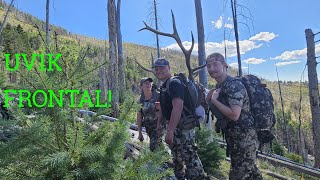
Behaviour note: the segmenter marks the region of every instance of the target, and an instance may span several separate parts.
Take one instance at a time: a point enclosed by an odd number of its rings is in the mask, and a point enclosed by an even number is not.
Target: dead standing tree
[[[198,64],[200,65],[205,64],[206,60],[205,45],[204,29],[203,22],[202,11],[201,0],[195,0],[195,7],[197,23],[198,41]],[[208,87],[206,69],[207,68],[204,68],[200,70],[199,75],[199,81],[205,88],[209,88]]]
[[[48,0],[46,0],[46,42],[47,46],[46,53],[50,53],[49,52],[48,48],[50,47],[49,40],[50,42],[49,29],[49,17],[50,1]]]
[[[97,88],[101,90],[101,96],[104,103],[107,99],[107,90],[110,86],[109,81],[107,81],[107,77],[111,77],[111,75],[107,74],[108,64],[107,66],[106,64],[99,69],[99,74],[100,80],[99,84]],[[104,49],[103,58],[105,64],[107,62],[107,40],[105,40],[104,43]],[[111,72],[109,71],[108,71],[109,74]]]
[[[237,0],[231,0],[231,5],[233,20],[234,26],[234,30],[236,42],[237,53],[238,63],[238,70],[239,76],[242,76],[242,70],[241,61],[240,50],[239,41],[238,28],[237,11]]]
[[[183,53],[185,57],[186,62],[186,66],[188,70],[188,79],[194,81],[194,74],[196,73],[202,68],[206,66],[206,64],[203,65],[192,69],[190,61],[191,55],[194,45],[194,37],[192,31],[191,33],[192,39],[192,43],[190,49],[188,50],[184,47],[181,40],[176,28],[175,18],[173,13],[171,10],[173,25],[173,33],[167,33],[156,30],[151,27],[145,22],[144,21],[145,27],[139,30],[140,31],[144,30],[148,30],[154,33],[164,36],[170,37],[176,40],[176,41]],[[154,75],[155,73],[154,71],[147,68],[145,68],[139,63],[135,60],[141,68],[142,66],[143,68],[143,69],[153,73]]]
[[[314,143],[315,155],[314,153],[315,158],[315,162],[314,166],[317,168],[320,168],[320,115],[319,94],[319,88],[318,86],[319,82],[317,76],[317,72],[316,67],[317,65],[315,53],[315,43],[314,39],[315,33],[314,35],[311,29],[306,29],[305,32],[307,44],[307,60],[308,72],[309,88],[310,106],[312,114],[312,121],[313,135]]]
[[[282,127],[284,135],[285,138],[282,138],[286,140],[286,143],[288,151],[291,152],[292,150],[291,151],[290,139],[287,126],[287,122],[284,110],[284,103],[283,101],[281,87],[279,77],[277,66],[276,65],[276,70],[278,82],[278,86],[280,95],[280,99],[282,111],[283,120],[282,125]]]
[[[123,56],[122,40],[121,27],[121,21],[120,23],[121,17],[120,19],[121,12],[120,14],[121,6],[121,0],[118,0],[117,3],[116,17],[117,29],[117,36],[118,54],[119,73],[119,80],[120,98],[120,102],[123,102],[125,98],[126,83],[125,80],[125,62]]]
[[[8,8],[4,17],[4,19],[1,25],[0,30],[0,36],[2,32],[5,24],[6,22],[7,17],[10,11],[10,8],[13,6],[14,0],[12,0],[9,6],[8,7]]]
[[[157,13],[158,15],[157,8],[157,4],[156,0],[153,1],[154,10],[155,22],[156,30],[158,30],[158,17]],[[156,34],[157,49],[157,57],[160,58],[160,54],[159,39],[158,34]]]
[[[108,20],[109,40],[109,54],[111,74],[111,86],[113,101],[113,117],[118,117],[119,113],[119,102],[118,81],[118,72],[117,51],[117,38],[116,17],[116,13],[115,0],[108,0],[107,9],[108,7]]]

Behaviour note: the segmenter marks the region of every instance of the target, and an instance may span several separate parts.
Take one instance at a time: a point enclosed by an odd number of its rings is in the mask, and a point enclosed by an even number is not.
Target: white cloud
[[[229,65],[231,68],[238,69],[238,63],[234,62],[235,63],[230,63]],[[244,66],[242,66],[242,69],[248,69],[248,67]]]
[[[216,42],[208,42],[205,44],[206,50],[206,54],[210,54],[214,52],[218,52],[222,54],[224,54],[224,43],[222,40],[220,43]],[[245,53],[254,49],[259,48],[263,45],[261,44],[256,44],[256,42],[247,40],[241,40],[243,41],[239,41],[240,49],[240,54],[245,54]],[[236,42],[234,41],[226,41],[227,49],[227,55],[228,57],[232,57],[237,55],[236,46]],[[181,51],[177,43],[173,44],[172,44],[161,49],[169,49]],[[185,41],[182,43],[186,49],[189,49],[191,46],[191,42],[187,41]],[[198,45],[199,44],[195,43],[194,48],[192,53],[196,55],[197,55],[198,49]]]
[[[181,50],[178,44],[176,43],[174,44],[172,44],[163,48],[160,49],[167,50],[169,49],[170,50],[182,51]],[[184,41],[183,43],[182,41],[182,45],[188,50],[189,50],[192,44],[192,43],[188,41]],[[198,50],[198,43],[195,43],[194,46],[192,53],[193,54],[197,54]]]
[[[280,56],[276,56],[276,57],[270,59],[281,60],[293,60],[302,58],[306,58],[306,55],[307,49],[305,48],[301,50],[287,51],[283,52]]]
[[[215,28],[220,29],[221,29],[223,21],[223,17],[221,15],[218,20],[215,22],[216,21],[211,21],[211,22]]]
[[[224,26],[225,28],[229,28],[232,29],[233,28],[232,19],[233,18],[229,17],[228,16],[227,21]]]
[[[266,32],[262,32],[252,37],[247,40],[241,40],[239,41],[240,49],[240,54],[244,54],[255,49],[262,47],[263,43],[259,43],[259,41],[263,41],[268,42],[272,40],[274,38],[278,36],[273,33]],[[220,53],[224,55],[224,41],[220,41],[222,42],[208,42],[205,44],[206,50],[206,55],[216,52]],[[233,41],[226,40],[227,52],[227,57],[233,57],[237,55],[236,47],[236,43],[237,42]],[[169,49],[181,51],[177,43],[169,45],[161,49]],[[182,44],[184,45],[187,50],[191,47],[191,42],[185,40]],[[198,51],[198,45],[196,42],[194,46],[193,53],[195,55],[197,55]],[[251,64],[258,63],[258,60],[261,64],[262,59],[259,59],[252,62],[248,62]],[[319,47],[319,55],[320,53],[320,45]]]
[[[233,68],[238,68],[238,63],[230,63],[229,66]]]
[[[283,66],[287,66],[288,65],[300,63],[302,61],[288,61],[284,62],[279,62],[274,65],[279,67]]]
[[[266,60],[259,58],[261,59],[257,58],[249,58],[245,60],[242,61],[248,64],[260,64],[264,62],[266,62]]]
[[[305,48],[303,49],[290,51],[286,51],[284,52],[280,55],[273,58],[270,59],[279,60],[292,60],[303,59],[301,58],[306,59],[307,57],[307,48]],[[318,55],[320,55],[320,44],[317,44],[315,48],[316,57]]]
[[[233,24],[229,23],[228,25],[227,23],[223,26],[226,28],[232,29],[233,28]]]
[[[178,44],[176,43],[174,44],[172,44],[163,48],[160,49],[169,49],[174,50],[181,51],[181,50]],[[182,43],[182,44],[187,50],[191,47],[192,43],[193,42],[185,41],[183,42]],[[198,51],[198,46],[196,42],[193,49],[193,54],[194,52],[194,51]]]
[[[254,41],[262,41],[269,42],[275,38],[279,36],[280,35],[277,35],[271,32],[272,33],[268,32],[259,32],[261,33],[257,34],[249,39],[249,40]]]
[[[233,24],[229,22],[233,19],[229,17],[228,16],[227,21],[228,22],[224,23],[224,17],[222,16],[221,15],[217,21],[211,21],[212,24],[214,28],[221,29],[223,27],[231,29],[233,28]]]

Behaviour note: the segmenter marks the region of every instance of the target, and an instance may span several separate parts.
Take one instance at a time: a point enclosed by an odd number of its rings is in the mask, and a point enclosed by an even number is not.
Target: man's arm
[[[139,112],[137,112],[137,118],[138,132],[139,134],[138,139],[141,141],[143,141],[142,130],[142,114],[139,110]]]
[[[166,143],[170,144],[169,145],[173,143],[173,140],[174,132],[180,120],[182,111],[183,109],[183,100],[179,98],[175,98],[172,100],[172,104],[173,108],[171,114],[170,120],[168,125],[166,137]]]
[[[176,128],[180,120],[182,111],[183,109],[183,105],[184,101],[182,99],[178,98],[174,98],[172,101],[173,110],[172,108],[172,110],[170,119],[169,124],[167,129],[169,130],[167,131],[174,131]]]
[[[218,110],[228,118],[234,121],[238,121],[238,120],[240,116],[241,111],[241,107],[236,105],[231,105],[231,107],[226,106],[220,102],[216,99],[212,99],[211,103],[212,102]]]
[[[239,119],[241,111],[241,107],[237,105],[231,105],[231,107],[229,107],[223,104],[219,101],[217,99],[219,96],[221,89],[216,89],[212,94],[211,101],[219,111],[223,114],[228,118],[234,121],[237,121]]]

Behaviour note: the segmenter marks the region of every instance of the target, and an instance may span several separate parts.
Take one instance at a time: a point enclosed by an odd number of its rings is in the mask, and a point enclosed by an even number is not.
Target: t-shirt
[[[232,77],[228,76],[224,82],[220,84],[217,84],[217,88],[221,88],[221,92],[220,92],[218,100],[222,103],[229,107],[231,107],[231,105],[236,105],[240,107],[241,107],[241,113],[239,118],[238,121],[234,121],[229,119],[225,117],[228,121],[228,127],[230,128],[234,127],[249,128],[253,128],[254,126],[254,120],[250,112],[250,104],[249,97],[247,93],[246,89],[242,82],[240,80],[236,80]],[[215,116],[220,119],[219,115]]]
[[[181,81],[178,79],[174,78],[172,79],[171,80],[169,86],[169,90],[166,89],[167,83],[170,79],[166,80],[161,87],[160,98],[160,103],[163,116],[166,120],[170,120],[172,109],[172,99],[177,98],[179,98],[183,100],[184,102],[184,106],[189,107],[191,107],[191,100],[188,95],[188,93],[185,87]],[[187,114],[188,116],[188,112],[184,112]],[[166,91],[170,91],[169,93]]]

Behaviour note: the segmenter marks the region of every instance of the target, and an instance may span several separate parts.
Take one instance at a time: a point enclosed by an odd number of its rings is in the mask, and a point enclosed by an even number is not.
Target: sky
[[[307,61],[305,29],[310,29],[315,33],[320,32],[320,0],[270,0],[266,1],[256,0],[238,0],[238,15],[241,58],[244,72],[248,72],[270,80],[277,80],[276,67],[277,67],[280,80],[293,81],[304,81],[308,79],[307,70],[302,73]],[[64,28],[73,33],[84,35],[101,39],[108,39],[107,8],[107,0],[50,0],[50,23]],[[230,2],[229,0],[201,0],[202,6],[204,30],[206,43],[206,54],[217,52],[224,54],[224,34],[226,34],[227,54],[227,61],[230,66],[237,67],[237,62],[235,41],[233,27]],[[137,32],[144,26],[143,21],[153,24],[152,7],[153,0],[122,0],[121,5],[121,26],[123,41],[138,44],[156,47],[155,35],[148,31]],[[191,30],[197,43],[197,29],[194,0],[157,0],[157,4],[159,19],[159,31],[172,32],[171,10],[174,12],[178,31],[181,39],[186,47],[190,47],[191,37]],[[23,11],[33,15],[45,21],[45,0],[15,0],[14,6]],[[160,36],[160,48],[179,49],[174,39],[167,37]],[[316,56],[320,56],[320,42],[316,44]],[[197,55],[197,45],[196,43],[192,54]],[[315,40],[320,40],[320,34],[315,36]],[[320,68],[318,66],[318,78],[320,77],[319,73]]]

